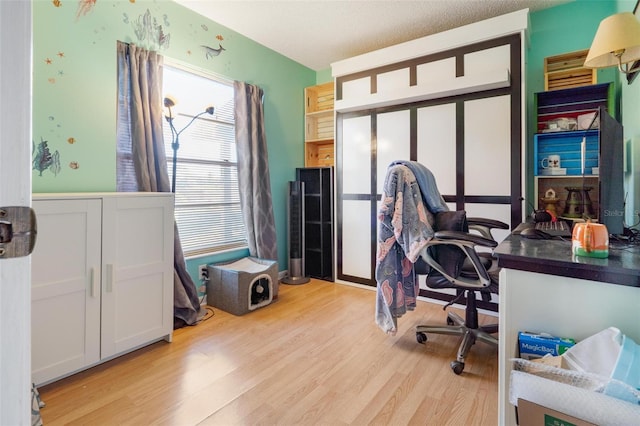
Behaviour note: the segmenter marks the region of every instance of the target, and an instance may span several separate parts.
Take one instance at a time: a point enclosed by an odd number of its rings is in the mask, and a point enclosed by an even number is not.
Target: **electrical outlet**
[[[208,272],[207,265],[205,264],[199,266],[199,280],[204,281],[208,280],[209,276],[208,277]]]

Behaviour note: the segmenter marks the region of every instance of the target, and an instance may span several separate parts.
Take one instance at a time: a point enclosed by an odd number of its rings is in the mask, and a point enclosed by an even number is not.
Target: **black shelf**
[[[312,277],[329,281],[334,281],[333,252],[334,254],[333,237],[333,167],[328,167],[296,168],[296,179],[304,183],[305,211],[305,268],[306,274]]]

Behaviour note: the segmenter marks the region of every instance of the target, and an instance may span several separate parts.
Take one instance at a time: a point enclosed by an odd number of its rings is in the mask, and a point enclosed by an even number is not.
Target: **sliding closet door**
[[[374,201],[371,195],[372,191],[372,156],[375,144],[375,136],[372,130],[372,117],[368,115],[361,115],[355,114],[340,121],[339,129],[344,143],[339,147],[340,151],[338,155],[338,168],[341,172],[342,179],[337,180],[337,189],[342,195],[337,203],[338,233],[342,237],[338,239],[338,269],[342,279],[366,284],[374,279],[372,268],[373,256],[372,244],[375,240],[375,229],[371,217],[372,205]]]
[[[376,169],[377,175],[376,194],[381,195],[388,167],[391,162],[401,159],[405,159],[409,158],[410,152],[410,111],[404,110],[384,113],[386,112],[376,114],[376,132],[377,136],[376,153]]]
[[[418,150],[416,160],[427,167],[437,179],[438,189],[445,198],[451,210],[456,210],[455,200],[457,171],[456,166],[457,149],[456,147],[457,135],[456,131],[457,127],[456,106],[455,102],[444,104],[417,108],[417,142]]]
[[[336,80],[336,114],[337,252],[337,279],[375,286],[375,260],[378,207],[388,166],[394,160],[414,160],[423,164],[433,172],[439,189],[451,210],[467,210],[467,215],[498,219],[514,226],[520,223],[521,209],[522,98],[520,36],[514,35],[342,77]],[[445,300],[451,298],[425,288],[420,295]],[[508,235],[508,230],[495,235],[499,240]]]
[[[511,219],[511,183],[512,175],[510,130],[512,122],[502,119],[497,120],[493,117],[510,117],[511,99],[508,95],[466,101],[464,105],[464,201],[464,205],[458,206],[467,211],[468,216],[486,217],[510,223]],[[496,231],[498,239],[503,239],[507,236],[508,231]]]

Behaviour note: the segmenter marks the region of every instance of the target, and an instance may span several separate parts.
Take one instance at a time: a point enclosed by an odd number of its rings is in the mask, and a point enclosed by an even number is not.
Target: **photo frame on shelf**
[[[627,74],[627,80],[628,84],[631,84],[637,77],[640,72],[640,70]],[[633,14],[637,17],[639,17],[640,15],[640,0],[638,0],[633,10]],[[632,69],[640,66],[640,60],[636,61],[632,64]]]

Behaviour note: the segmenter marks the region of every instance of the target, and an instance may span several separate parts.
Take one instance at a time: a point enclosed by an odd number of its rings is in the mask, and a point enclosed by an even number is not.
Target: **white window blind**
[[[175,215],[185,257],[210,253],[247,246],[245,229],[241,212],[238,184],[234,112],[234,90],[232,85],[165,64],[163,74],[163,94],[169,94],[178,101],[173,110],[175,129],[179,132],[197,115],[211,105],[215,108],[213,115],[206,114],[199,117],[179,135],[179,146],[176,165]],[[165,119],[163,129],[169,177],[172,181],[172,137],[169,125]]]

